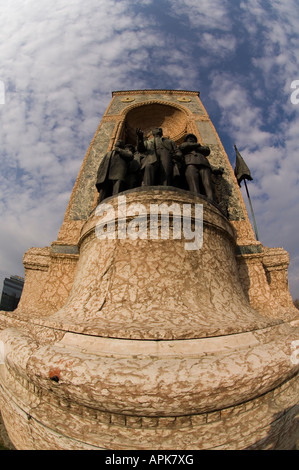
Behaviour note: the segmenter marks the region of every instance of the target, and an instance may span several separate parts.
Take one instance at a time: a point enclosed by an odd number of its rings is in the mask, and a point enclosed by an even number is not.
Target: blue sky
[[[23,275],[22,257],[25,251],[33,246],[47,246],[56,239],[74,182],[87,149],[114,90],[145,89],[180,89],[200,91],[202,101],[215,126],[233,166],[235,161],[233,144],[236,143],[252,173],[254,180],[248,184],[254,208],[260,239],[264,246],[282,247],[290,253],[289,283],[293,298],[299,298],[299,132],[299,106],[291,102],[291,83],[299,78],[299,0],[243,0],[54,0],[2,0],[0,11],[1,26],[0,33],[1,81],[5,87],[5,104],[0,104],[1,134],[0,212],[1,216],[0,245],[0,283],[11,274]],[[246,194],[242,188],[246,204]]]

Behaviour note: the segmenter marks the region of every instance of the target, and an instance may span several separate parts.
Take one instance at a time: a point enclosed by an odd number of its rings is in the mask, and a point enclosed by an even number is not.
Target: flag
[[[234,145],[236,153],[236,157],[235,174],[236,178],[240,187],[242,181],[246,179],[249,180],[253,180],[249,169],[238,150],[236,146],[237,145]]]
[[[234,144],[236,155],[235,175],[237,179],[239,186],[240,186],[242,181],[244,180],[246,190],[250,206],[255,230],[256,238],[259,241],[257,228],[255,219],[252,205],[247,185],[246,180],[254,180],[252,179],[250,171],[238,150],[235,144]]]

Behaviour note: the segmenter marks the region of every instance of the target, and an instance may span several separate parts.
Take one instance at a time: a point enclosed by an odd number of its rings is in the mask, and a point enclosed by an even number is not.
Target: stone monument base
[[[153,189],[126,192],[126,205],[139,203],[140,219],[149,224],[147,216],[151,205],[165,203],[173,205],[183,214],[183,205],[203,204],[203,244],[198,250],[186,250],[186,233],[179,239],[99,239],[96,230],[102,219],[98,210],[93,212],[82,228],[79,246],[80,254],[70,295],[61,309],[49,315],[34,315],[30,321],[21,318],[21,312],[13,319],[11,315],[0,335],[4,350],[4,362],[0,367],[0,407],[9,436],[17,449],[114,449],[185,450],[208,449],[293,449],[298,438],[298,424],[299,366],[294,358],[294,343],[299,337],[298,323],[268,316],[252,308],[240,281],[234,228],[215,204],[184,191]],[[107,199],[116,216],[114,228],[128,226],[135,218],[129,210],[126,218],[118,211],[119,197]],[[196,212],[192,211],[192,229],[198,222]]]

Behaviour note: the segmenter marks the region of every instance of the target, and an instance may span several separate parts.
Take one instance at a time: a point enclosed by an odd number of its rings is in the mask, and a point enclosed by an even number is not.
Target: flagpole
[[[256,222],[255,219],[253,208],[246,181],[246,179],[251,180],[252,180],[251,174],[249,169],[243,159],[237,148],[236,144],[234,144],[234,146],[236,154],[236,158],[235,175],[237,179],[239,186],[241,186],[241,182],[244,180],[246,190],[250,206],[253,222],[255,231],[256,239],[259,240]]]
[[[259,241],[258,233],[256,223],[253,209],[250,196],[249,193],[246,181],[246,179],[244,179],[245,186],[249,202],[254,225],[255,233],[257,241]]]

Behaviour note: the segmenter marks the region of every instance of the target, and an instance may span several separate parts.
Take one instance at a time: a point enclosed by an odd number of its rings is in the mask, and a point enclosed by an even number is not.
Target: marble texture
[[[177,449],[179,441],[181,449],[229,449],[277,447],[286,448],[295,445],[298,417],[298,365],[291,362],[292,345],[299,337],[299,326],[264,315],[252,308],[242,286],[235,254],[235,230],[217,207],[203,198],[194,198],[185,191],[153,189],[126,192],[126,203],[139,202],[146,209],[163,201],[171,204],[203,204],[203,243],[200,250],[186,251],[183,240],[99,240],[94,232],[100,218],[94,212],[82,227],[79,244],[80,250],[70,294],[62,307],[50,315],[31,318],[30,322],[10,322],[0,334],[0,340],[4,346],[4,363],[0,367],[0,404],[4,421],[13,444],[20,449]],[[118,198],[110,198],[109,203],[117,209]]]

